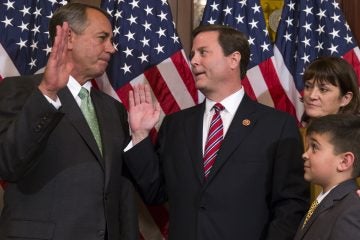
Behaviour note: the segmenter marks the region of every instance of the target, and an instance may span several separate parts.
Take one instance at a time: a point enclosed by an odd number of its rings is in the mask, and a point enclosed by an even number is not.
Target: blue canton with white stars
[[[342,56],[356,46],[355,40],[347,23],[340,9],[339,3],[335,0],[303,0],[299,1],[293,0],[286,0],[284,6],[284,10],[278,27],[276,44],[282,54],[287,67],[292,74],[298,91],[302,91],[304,86],[302,80],[303,72],[308,64],[318,57],[327,55]]]
[[[49,39],[48,25],[54,11],[60,6],[67,4],[67,1],[61,0],[49,0],[27,1],[7,0],[0,3],[0,43],[7,52],[18,71],[20,75],[24,75],[33,74],[46,65],[47,59],[51,50]]]
[[[103,0],[100,6],[104,9],[111,15],[111,21],[113,26],[114,44],[116,51],[112,58],[107,71],[110,81],[114,89],[117,89],[128,83],[148,69],[158,64],[168,58],[176,52],[182,49],[180,40],[175,30],[174,22],[172,20],[171,11],[169,6],[167,0]]]
[[[250,69],[267,59],[273,56],[273,48],[267,31],[262,9],[259,0],[241,0],[237,1],[231,0],[208,0],[204,13],[201,24],[205,25],[208,24],[218,24],[227,25],[237,29],[244,33],[248,36],[248,42],[249,40],[251,54],[248,69]]]

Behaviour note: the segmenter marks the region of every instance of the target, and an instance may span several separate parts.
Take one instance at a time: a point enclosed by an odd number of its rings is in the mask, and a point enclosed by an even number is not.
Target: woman
[[[350,113],[359,115],[360,111],[360,102],[358,80],[356,75],[351,65],[344,59],[336,57],[320,57],[310,64],[304,73],[304,86],[303,99],[305,112],[303,117],[303,121],[306,127],[306,123],[313,118],[324,116],[329,114],[344,113]]]
[[[351,113],[356,115],[360,115],[360,101],[358,81],[355,71],[347,61],[341,58],[335,57],[320,57],[312,62],[305,71],[303,76],[304,84],[304,88],[302,100],[304,104],[304,114],[302,120],[303,126],[306,126],[312,118],[316,118],[330,114],[345,113]],[[313,200],[319,193],[321,189],[317,186],[311,186],[311,196]],[[301,129],[302,136],[305,136],[306,127]]]

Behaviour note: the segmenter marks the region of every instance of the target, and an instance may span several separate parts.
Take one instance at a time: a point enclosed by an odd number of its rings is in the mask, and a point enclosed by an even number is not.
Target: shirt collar
[[[220,102],[224,107],[226,111],[233,115],[234,115],[238,107],[244,96],[245,92],[243,86],[241,89],[227,97]],[[210,112],[215,104],[217,103],[207,98],[206,97],[205,107],[206,109],[205,110],[206,112]]]
[[[316,199],[319,204],[331,191],[332,190],[338,185],[336,185],[331,188],[331,189],[324,193],[323,191],[320,193]]]
[[[91,81],[87,81],[86,83],[81,86],[79,83],[74,77],[70,76],[69,75],[69,80],[67,84],[67,86],[74,97],[78,96],[79,93],[82,87],[86,88],[89,92],[90,93],[92,86],[92,85]]]

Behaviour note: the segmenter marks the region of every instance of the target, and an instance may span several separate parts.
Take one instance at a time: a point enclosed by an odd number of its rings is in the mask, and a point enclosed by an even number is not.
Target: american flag
[[[103,0],[100,6],[104,9],[111,15],[111,21],[113,26],[114,40],[114,45],[117,51],[113,56],[107,71],[107,80],[101,79],[97,81],[101,86],[104,83],[110,82],[112,88],[105,88],[115,92],[123,103],[127,108],[127,93],[132,87],[132,85],[141,82],[147,83],[151,86],[154,95],[159,102],[163,112],[163,116],[194,105],[198,102],[198,95],[195,86],[189,63],[186,57],[179,38],[176,32],[170,9],[167,0]]]
[[[26,75],[33,74],[41,70],[45,65],[49,54],[51,50],[49,43],[48,23],[55,9],[62,5],[68,4],[65,0],[30,1],[16,1],[7,0],[0,3],[0,79],[9,76]]]
[[[221,24],[230,26],[239,30],[247,35],[251,51],[250,62],[248,68],[247,76],[242,81],[245,90],[250,97],[262,103],[290,113],[295,115],[295,109],[284,90],[281,84],[275,67],[272,42],[270,40],[264,17],[262,8],[259,0],[241,0],[237,1],[229,0],[208,0],[204,12],[201,24]]]
[[[160,104],[163,116],[194,105],[198,102],[198,95],[188,61],[186,57],[172,19],[170,7],[167,0],[102,0],[101,7],[109,13],[113,27],[114,45],[117,51],[113,56],[106,75],[96,80],[97,84],[107,93],[118,99],[128,108],[128,91],[132,89],[133,85],[140,82],[149,84],[155,97]],[[168,223],[168,213],[166,208],[162,206],[154,207],[146,207],[140,202],[140,229],[142,239],[163,239],[167,237]],[[161,120],[155,129],[159,128]]]
[[[336,0],[286,0],[284,6],[277,32],[277,37],[274,52],[277,66],[281,81],[287,90],[286,91],[293,104],[297,107],[297,115],[300,119],[303,112],[303,104],[298,100],[304,88],[302,78],[304,70],[308,64],[316,58],[320,56],[332,55],[342,57],[352,64],[360,80],[360,52],[349,26],[346,21],[341,11],[339,4]]]
[[[160,104],[163,116],[194,105],[198,102],[198,95],[190,68],[179,38],[176,32],[171,13],[167,0],[102,0],[101,7],[109,13],[113,27],[114,45],[117,51],[113,56],[106,75],[96,80],[99,87],[109,94],[117,98],[128,108],[127,96],[133,85],[137,83],[147,83],[151,88],[154,96]],[[168,213],[166,207],[146,207],[140,200],[140,229],[142,239],[162,239],[167,237],[168,219]],[[155,130],[159,129],[160,121]]]

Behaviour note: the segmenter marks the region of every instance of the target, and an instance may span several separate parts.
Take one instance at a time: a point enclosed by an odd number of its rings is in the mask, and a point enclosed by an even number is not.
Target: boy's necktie
[[[308,222],[316,208],[317,208],[318,204],[318,202],[316,199],[311,205],[307,213],[304,221],[303,224],[302,228],[304,228],[307,222]]]

